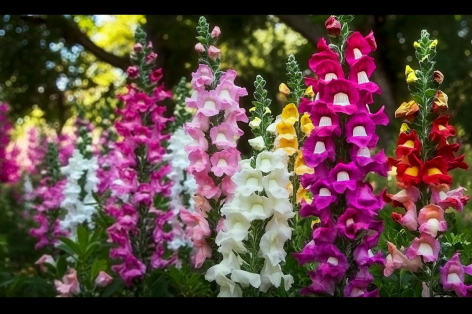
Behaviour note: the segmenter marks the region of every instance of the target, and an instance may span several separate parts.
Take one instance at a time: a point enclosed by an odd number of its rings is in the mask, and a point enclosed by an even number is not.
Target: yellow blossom
[[[419,105],[413,100],[408,102],[403,102],[400,106],[395,112],[395,118],[402,118],[406,122],[410,122],[414,121],[414,120],[418,114],[419,110]]]
[[[414,47],[417,48],[421,47],[420,46],[418,42],[416,40],[414,43]]]
[[[295,162],[294,168],[295,172],[298,176],[300,176],[307,173],[309,174],[313,174],[314,173],[314,169],[311,168],[306,165],[305,162],[302,151],[299,150],[298,153],[297,158]]]
[[[315,96],[315,94],[311,85],[306,89],[305,93],[305,97],[306,95],[310,100],[314,100],[313,99]]]
[[[435,40],[431,43],[430,48],[433,48],[437,46],[438,42],[438,40]]]
[[[293,125],[296,121],[297,123],[299,119],[299,115],[298,110],[294,103],[289,103],[291,104],[287,104],[283,110],[281,116],[283,120]]]
[[[296,131],[293,125],[285,121],[280,121],[276,126],[277,132],[279,135],[280,136],[288,140],[292,140],[292,139],[296,138]]]
[[[289,95],[290,93],[290,91],[288,87],[283,83],[282,82],[279,86],[279,91],[285,95]]]
[[[256,109],[256,107],[253,107],[249,109],[249,112],[254,112]]]
[[[271,110],[270,109],[266,107],[265,113],[268,114],[272,113],[271,112]]]
[[[294,138],[290,140],[278,135],[274,142],[275,150],[279,149],[280,148],[284,150],[287,154],[287,155],[291,156],[296,152],[298,151],[298,142],[297,138]]]
[[[401,133],[407,133],[410,129],[408,125],[409,124],[404,123],[401,125],[400,132]]]
[[[414,70],[408,65],[407,65],[405,70],[405,74],[406,76],[410,73],[414,72]]]
[[[416,78],[415,72],[411,72],[410,75],[409,73],[406,82],[407,80],[407,83],[411,84],[409,83],[413,83],[417,81],[417,76]]]
[[[306,136],[309,136],[311,132],[314,128],[314,126],[310,118],[310,114],[306,113],[301,117],[300,124],[301,122],[301,128],[302,132],[304,132]]]
[[[296,197],[296,201],[297,203],[301,203],[301,200],[304,198],[307,204],[311,204],[312,203],[312,199],[310,198],[308,194],[309,190],[305,189],[301,186],[300,186],[297,192]]]

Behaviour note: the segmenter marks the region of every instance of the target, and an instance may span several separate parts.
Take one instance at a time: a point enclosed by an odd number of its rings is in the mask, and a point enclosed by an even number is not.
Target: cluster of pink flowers
[[[248,95],[246,89],[235,85],[236,71],[230,70],[222,75],[216,86],[214,74],[208,65],[200,64],[198,70],[193,74],[191,83],[194,90],[192,97],[186,99],[187,106],[197,110],[193,121],[185,124],[184,130],[193,138],[194,142],[184,147],[189,155],[190,165],[186,170],[195,177],[197,184],[195,211],[192,213],[182,208],[181,217],[187,227],[187,236],[193,241],[195,252],[195,267],[199,268],[206,258],[211,258],[212,250],[205,238],[211,235],[212,231],[216,232],[219,220],[207,222],[209,212],[213,207],[217,213],[215,217],[220,217],[219,210],[225,202],[229,202],[234,194],[235,185],[231,178],[239,169],[240,153],[236,148],[236,139],[243,135],[243,131],[237,125],[238,121],[248,122],[244,109],[239,107],[239,97]],[[212,85],[217,87],[212,89]]]
[[[9,133],[12,127],[7,117],[8,107],[6,103],[1,103],[0,106],[0,183],[15,183],[19,178],[19,167],[15,160],[15,156],[19,153],[18,149],[14,149],[8,152],[7,147],[10,142],[10,137]]]
[[[388,169],[386,157],[383,150],[373,157],[370,150],[375,148],[379,138],[375,133],[376,125],[388,125],[388,120],[383,107],[376,113],[371,113],[369,105],[373,103],[373,93],[381,93],[379,86],[369,80],[375,68],[374,59],[367,55],[377,47],[372,32],[364,38],[359,32],[354,32],[346,41],[346,60],[351,69],[346,80],[337,53],[330,49],[323,38],[317,44],[319,52],[314,54],[308,64],[319,79],[306,78],[305,83],[310,86],[316,94],[314,102],[304,98],[299,108],[300,113],[310,113],[310,117],[315,127],[304,144],[302,150],[306,165],[315,169],[314,174],[306,174],[300,179],[303,187],[310,190],[314,198],[308,202],[303,198],[300,213],[301,217],[318,216],[322,224],[313,230],[313,240],[307,244],[301,253],[294,254],[299,263],[303,264],[315,261],[319,263],[316,271],[310,273],[313,284],[302,290],[303,295],[309,293],[334,295],[337,286],[342,287],[348,279],[343,292],[343,296],[378,296],[378,290],[368,291],[368,287],[373,281],[373,277],[369,272],[369,267],[376,263],[384,266],[385,261],[380,252],[374,254],[371,249],[377,244],[383,227],[382,221],[375,220],[379,211],[384,205],[383,192],[377,196],[373,194],[373,187],[363,180],[370,171],[385,177]],[[364,237],[359,239],[361,232],[367,233]],[[353,247],[350,253],[347,246]],[[356,263],[349,263],[351,259]]]
[[[101,147],[101,151],[98,158],[98,163],[100,167],[97,171],[97,175],[99,182],[97,189],[98,194],[101,195],[111,188],[112,183],[119,177],[118,169],[115,165],[119,162],[119,152],[116,148],[115,143],[115,131],[112,127],[112,129],[104,129],[101,134],[99,140],[98,147]]]
[[[134,279],[140,280],[150,269],[162,268],[177,263],[177,255],[174,250],[168,258],[166,243],[173,241],[173,233],[164,231],[164,225],[172,223],[175,214],[168,209],[164,199],[170,196],[172,181],[168,180],[167,176],[171,169],[169,164],[163,161],[163,156],[166,152],[164,144],[169,138],[170,134],[162,134],[167,124],[171,120],[163,116],[166,106],[156,104],[172,96],[161,84],[154,87],[151,94],[147,94],[142,86],[129,85],[127,94],[119,96],[120,100],[124,102],[124,107],[116,112],[122,118],[114,123],[117,133],[124,138],[114,145],[119,155],[114,157],[114,165],[117,169],[117,178],[111,185],[112,196],[115,202],[108,202],[105,208],[106,212],[117,221],[108,229],[109,241],[116,245],[110,252],[111,258],[122,260],[121,264],[113,266],[113,270],[117,272],[128,286],[132,285]],[[145,53],[141,44],[136,44],[135,52],[151,64],[157,56],[153,51]],[[152,72],[149,76],[150,86],[156,85],[162,76],[160,69]],[[146,74],[137,67],[133,67],[127,71],[130,78],[137,78]],[[151,79],[159,75],[159,80]],[[149,44],[145,50],[151,50]]]

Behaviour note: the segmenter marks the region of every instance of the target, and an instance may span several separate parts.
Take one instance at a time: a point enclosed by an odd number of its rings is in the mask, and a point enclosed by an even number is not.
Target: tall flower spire
[[[317,270],[308,272],[313,284],[301,290],[302,294],[345,296],[378,296],[378,289],[370,289],[373,279],[368,268],[375,263],[383,265],[385,261],[380,252],[376,253],[371,251],[377,243],[382,229],[382,222],[375,219],[378,212],[383,206],[382,194],[374,195],[372,186],[363,180],[369,172],[373,172],[385,177],[387,173],[386,157],[382,149],[377,155],[372,155],[372,150],[376,148],[378,137],[375,133],[377,125],[387,125],[388,119],[381,107],[376,113],[372,113],[373,93],[381,93],[380,87],[369,79],[376,66],[369,53],[377,47],[372,33],[364,37],[358,32],[350,33],[348,23],[352,20],[352,16],[331,16],[326,24],[332,43],[328,46],[324,38],[320,39],[317,46],[319,52],[314,54],[308,64],[319,79],[304,78],[308,87],[299,107],[300,115],[309,115],[314,127],[302,147],[303,157],[307,166],[314,167],[314,174],[307,173],[302,176],[301,181],[303,188],[310,191],[312,198],[302,199],[300,213],[301,217],[316,216],[313,220],[313,239],[299,252],[293,254],[301,265],[318,262]]]
[[[194,244],[194,263],[196,268],[201,267],[206,258],[210,258],[217,249],[215,239],[221,216],[221,210],[223,205],[231,200],[234,193],[235,185],[231,178],[239,168],[240,153],[236,148],[236,141],[244,132],[237,126],[239,121],[248,122],[244,109],[239,107],[239,98],[247,95],[246,89],[235,85],[236,71],[230,69],[225,72],[220,71],[220,50],[214,46],[222,31],[216,27],[210,34],[209,25],[202,16],[198,23],[197,29],[199,42],[194,48],[199,54],[199,66],[196,72],[192,73],[192,79],[191,83],[193,90],[192,96],[186,99],[187,107],[196,109],[196,113],[192,121],[185,124],[184,130],[194,140],[185,147],[191,164],[186,168],[195,178],[197,185],[195,200],[195,213],[182,208],[181,217],[187,227],[187,236]]]
[[[105,210],[116,222],[108,228],[109,241],[115,245],[110,251],[110,258],[118,259],[120,263],[112,267],[121,277],[136,296],[146,292],[147,278],[152,270],[166,267],[177,263],[177,252],[167,246],[173,239],[173,232],[168,230],[175,215],[169,208],[169,198],[171,194],[172,182],[167,177],[172,168],[163,158],[170,134],[164,133],[170,120],[164,117],[165,106],[160,104],[163,100],[172,96],[160,82],[162,75],[161,69],[154,70],[154,64],[157,54],[153,52],[151,43],[146,44],[146,34],[139,26],[135,34],[136,42],[131,60],[133,65],[128,68],[127,73],[132,82],[128,87],[128,92],[118,98],[125,103],[122,109],[117,110],[120,119],[115,122],[115,129],[123,139],[115,144],[121,156],[117,166],[119,174],[111,186],[112,194],[116,201],[105,205]]]
[[[468,165],[464,162],[464,155],[455,158],[454,154],[459,148],[459,144],[449,144],[450,138],[456,134],[455,129],[449,122],[447,95],[439,89],[445,75],[435,69],[435,60],[437,40],[430,39],[427,31],[423,30],[419,41],[414,43],[419,69],[415,70],[407,64],[405,73],[412,100],[403,103],[396,112],[396,117],[413,127],[402,126],[396,149],[396,158],[389,158],[390,164],[396,167],[397,186],[404,189],[394,195],[387,194],[393,206],[401,209],[392,213],[392,219],[408,230],[410,245],[404,253],[405,263],[399,264],[394,261],[393,252],[387,259],[387,266],[384,273],[388,278],[396,268],[404,268],[417,273],[419,277],[424,278],[423,286],[424,294],[430,297],[454,293],[458,296],[471,296],[472,286],[465,286],[464,273],[472,275],[471,266],[465,267],[461,265],[460,255],[455,249],[455,244],[462,242],[460,237],[448,232],[454,225],[454,214],[451,209],[461,211],[471,197],[464,195],[462,186],[451,191],[452,177],[448,172],[454,168],[469,169]],[[410,263],[417,263],[418,267],[408,268]],[[440,281],[436,280],[440,273]]]

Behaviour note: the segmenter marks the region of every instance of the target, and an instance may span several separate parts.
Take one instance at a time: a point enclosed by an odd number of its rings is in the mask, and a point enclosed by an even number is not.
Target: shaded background
[[[11,105],[10,118],[17,123],[13,138],[21,136],[27,126],[38,125],[61,129],[75,113],[77,104],[84,107],[90,120],[98,127],[105,117],[114,118],[112,112],[117,107],[116,94],[123,91],[125,80],[124,72],[129,65],[129,54],[133,45],[133,36],[136,25],[141,24],[158,54],[157,65],[163,68],[165,85],[171,90],[184,76],[189,81],[198,64],[198,57],[194,49],[198,15],[129,15],[125,16],[67,15],[46,15],[36,16],[2,15],[0,19],[0,98]],[[377,128],[380,138],[378,147],[385,148],[389,155],[393,155],[401,121],[394,120],[394,112],[402,102],[410,100],[404,73],[406,64],[418,69],[412,42],[419,39],[421,30],[428,29],[432,39],[438,39],[436,67],[446,76],[441,88],[448,96],[452,124],[456,127],[458,135],[452,140],[461,143],[460,155],[465,151],[467,164],[472,165],[470,138],[472,131],[472,93],[470,89],[472,82],[472,36],[469,32],[472,16],[458,15],[358,15],[351,24],[351,29],[359,31],[365,36],[373,29],[378,47],[371,55],[378,66],[372,78],[383,89],[383,94],[375,97],[374,111],[384,105],[391,120],[389,126]],[[267,82],[268,97],[272,99],[272,112],[277,116],[286,102],[278,90],[279,83],[286,82],[285,64],[289,54],[294,54],[304,75],[312,75],[307,62],[316,51],[316,43],[323,36],[327,39],[324,23],[328,15],[212,15],[206,16],[211,28],[219,26],[222,33],[216,46],[222,50],[222,69],[235,69],[238,73],[236,84],[248,90],[249,95],[241,98],[240,106],[248,109],[252,106],[255,78],[259,73]],[[453,170],[454,188],[459,184],[470,189],[472,171]],[[384,179],[373,176],[374,183],[379,187],[388,185],[390,193],[395,191],[394,176]],[[460,217],[464,230],[471,234],[470,203]],[[245,131],[238,148],[246,155],[249,151],[247,140],[251,135],[247,125],[240,125]],[[168,114],[172,113],[173,102],[169,102]],[[0,249],[4,242],[5,232],[0,238]],[[11,229],[11,237],[18,235]]]

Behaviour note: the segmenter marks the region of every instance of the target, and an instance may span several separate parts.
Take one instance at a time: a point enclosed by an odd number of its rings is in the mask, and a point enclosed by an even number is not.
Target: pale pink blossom
[[[210,46],[208,50],[208,55],[210,59],[215,60],[220,57],[221,51],[221,50],[213,46]]]
[[[113,280],[113,278],[105,272],[104,271],[100,271],[95,281],[95,284],[100,287],[105,287],[109,285]]]

